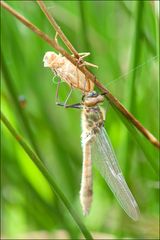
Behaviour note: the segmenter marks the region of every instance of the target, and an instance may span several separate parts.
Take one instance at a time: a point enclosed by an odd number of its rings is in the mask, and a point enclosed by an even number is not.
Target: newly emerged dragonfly
[[[108,136],[106,131],[104,127],[104,118],[103,113],[99,106],[104,100],[103,96],[98,94],[93,90],[94,84],[90,81],[86,79],[84,74],[69,61],[64,57],[60,54],[58,55],[53,52],[47,52],[44,57],[44,66],[52,69],[52,71],[73,88],[77,88],[83,91],[85,94],[82,99],[82,103],[80,104],[66,105],[66,100],[64,104],[58,102],[58,105],[62,106],[74,108],[78,108],[82,109],[82,138],[83,160],[82,174],[80,196],[80,200],[82,207],[84,215],[88,214],[91,206],[92,198],[92,161],[96,163],[98,169],[119,202],[122,207],[125,211],[133,220],[137,220],[139,215],[139,211],[138,206],[132,194],[129,189],[118,164],[115,154]]]
[[[134,221],[138,220],[139,212],[138,206],[123,176],[117,161],[115,154],[108,136],[106,131],[104,127],[104,118],[103,113],[99,105],[101,103],[104,101],[104,97],[102,95],[98,95],[95,91],[93,91],[83,96],[81,104],[76,104],[68,107],[82,108],[82,138],[83,160],[83,164],[81,186],[80,195],[80,199],[84,215],[87,215],[89,212],[92,200],[92,161],[96,163],[98,169],[117,199],[124,210]]]

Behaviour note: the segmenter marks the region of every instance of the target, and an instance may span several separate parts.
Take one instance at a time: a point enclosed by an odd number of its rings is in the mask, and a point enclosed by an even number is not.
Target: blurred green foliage
[[[6,65],[2,72],[1,93],[1,108],[11,122],[42,159],[60,188],[79,215],[89,231],[95,236],[114,236],[136,237],[141,239],[158,237],[158,151],[127,122],[129,132],[123,123],[125,119],[105,103],[103,108],[107,108],[107,117],[105,125],[117,155],[118,160],[133,193],[140,207],[141,215],[139,222],[134,222],[127,217],[116,201],[96,169],[93,170],[94,176],[94,198],[90,215],[84,219],[81,210],[79,200],[79,193],[81,173],[82,158],[80,137],[81,133],[80,124],[80,110],[65,109],[55,105],[55,98],[56,84],[52,82],[53,74],[50,70],[43,67],[42,59],[46,51],[55,51],[3,8],[1,14],[1,45],[2,63]],[[91,52],[91,56],[86,60],[98,65],[99,69],[91,69],[97,77],[135,116],[148,130],[158,137],[158,68],[159,64],[158,47],[159,34],[158,17],[155,4],[151,1],[44,1],[48,9],[55,18],[68,38],[79,52]],[[79,238],[80,231],[66,209],[54,194],[45,178],[6,129],[3,125],[1,129],[2,146],[1,151],[2,165],[2,232],[3,236],[14,238],[37,231],[54,232],[64,230],[69,238]],[[5,1],[46,33],[53,38],[55,33],[35,1]],[[60,100],[64,101],[69,91],[69,87],[63,83],[60,89]],[[79,102],[81,98],[81,93],[75,89],[70,99],[71,103]],[[24,106],[19,100],[20,96],[24,97],[26,102]],[[62,231],[59,238],[64,238]],[[61,45],[65,47],[60,40]]]

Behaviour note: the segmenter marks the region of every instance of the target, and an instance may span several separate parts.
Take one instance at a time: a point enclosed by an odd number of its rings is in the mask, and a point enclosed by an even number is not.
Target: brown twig
[[[54,18],[52,18],[52,17],[47,10],[47,9],[44,3],[43,2],[43,1],[38,0],[37,2],[39,5],[41,9],[45,14],[49,21],[56,31],[61,38],[68,48],[74,55],[77,58],[79,58],[79,54],[78,53],[71,43],[65,35],[58,24],[56,22]]]
[[[77,61],[75,57],[73,57],[69,54],[61,47],[59,46],[55,40],[50,39],[48,35],[45,34],[39,29],[25,18],[7,4],[3,1],[0,2],[0,3],[3,8],[4,8],[12,14],[24,24],[39,36],[45,41],[53,47],[64,56],[69,60],[76,66],[85,74],[86,78],[91,80],[102,92],[104,92],[106,97],[110,102],[113,105],[134,125],[152,144],[158,148],[160,148],[160,143],[143,125],[129,112],[127,110],[118,100],[118,99],[111,94],[108,89],[106,89],[86,67],[77,65]],[[56,20],[52,21],[52,25],[58,33],[61,38],[64,42],[66,46],[70,49],[72,52],[74,48],[71,50],[71,45],[73,48],[72,43],[68,44],[69,40],[67,38],[64,34],[65,33],[61,34],[63,32],[62,31],[56,22]],[[51,15],[49,19],[53,18]],[[49,14],[48,12],[47,17]],[[62,37],[63,34],[63,39]],[[77,53],[76,51],[75,54]],[[75,56],[78,57],[80,56]]]

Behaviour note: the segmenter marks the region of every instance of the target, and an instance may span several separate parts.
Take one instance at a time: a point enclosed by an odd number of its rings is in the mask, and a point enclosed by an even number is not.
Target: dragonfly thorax
[[[99,107],[97,106],[93,107],[84,107],[83,114],[82,112],[83,116],[83,121],[84,119],[83,124],[84,124],[83,128],[84,128],[86,132],[95,134],[99,132],[100,128],[103,126],[104,118],[103,120],[103,115]]]

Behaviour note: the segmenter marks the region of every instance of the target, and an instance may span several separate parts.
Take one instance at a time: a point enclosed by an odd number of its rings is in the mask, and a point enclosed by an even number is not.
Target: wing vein
[[[116,159],[116,157],[107,133],[103,127],[102,127],[96,137],[95,141],[93,141],[92,146],[92,158],[101,174],[104,178],[111,190],[112,191],[122,207],[125,211],[133,220],[137,220],[139,215],[139,211],[138,206],[123,176],[120,168]]]

